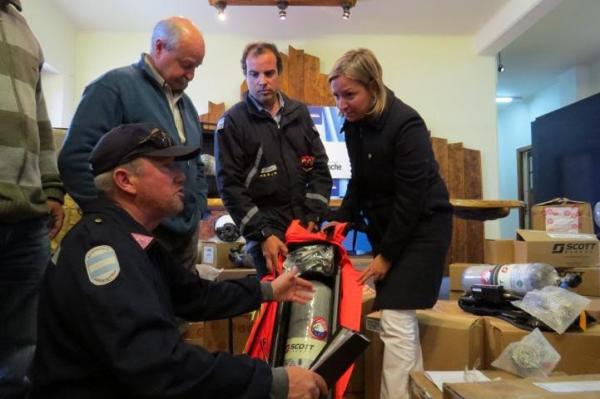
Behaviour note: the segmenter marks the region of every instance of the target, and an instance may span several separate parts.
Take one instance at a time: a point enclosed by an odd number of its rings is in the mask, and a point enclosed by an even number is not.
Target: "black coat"
[[[356,221],[366,219],[368,225],[367,234],[373,249],[373,255],[381,254],[393,264],[385,279],[377,284],[376,308],[410,309],[431,307],[437,298],[442,276],[445,257],[451,235],[451,208],[446,187],[438,172],[438,166],[433,153],[430,136],[424,121],[417,112],[394,96],[389,89],[387,103],[381,117],[367,118],[357,122],[346,122],[343,127],[352,169],[352,175],[345,198],[336,215],[336,219]]]
[[[225,206],[247,240],[262,241],[272,233],[282,239],[292,219],[307,221],[320,221],[327,212],[332,181],[328,166],[328,159],[318,132],[305,105],[285,96],[280,123],[276,122],[266,110],[259,111],[247,92],[244,100],[231,108],[218,123],[215,145],[217,184]]]
[[[272,376],[268,364],[253,359],[222,353],[210,353],[202,348],[183,343],[176,316],[191,320],[209,320],[234,316],[258,308],[262,299],[259,282],[252,278],[215,283],[203,280],[173,263],[167,253],[145,228],[138,224],[122,209],[104,199],[98,199],[90,204],[82,219],[63,240],[56,264],[49,267],[41,288],[38,331],[38,342],[33,371],[34,390],[31,398],[206,398],[262,399],[269,395]]]

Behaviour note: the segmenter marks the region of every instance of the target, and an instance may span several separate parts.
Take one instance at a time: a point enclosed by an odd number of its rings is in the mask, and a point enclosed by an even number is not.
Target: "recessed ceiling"
[[[306,37],[307,31],[316,36],[331,34],[411,34],[434,35],[474,35],[508,0],[359,0],[353,9],[351,20],[345,21],[341,19],[342,10],[334,7],[289,6],[287,21],[279,21],[276,6],[233,6],[227,8],[228,20],[224,23],[216,20],[216,10],[208,4],[208,0],[44,0],[54,2],[80,30],[130,32],[148,32],[157,21],[170,15],[183,15],[193,19],[204,32],[219,32],[269,37],[273,40],[300,34]]]
[[[205,0],[38,0],[52,2],[82,31],[148,32],[158,20],[170,15],[183,15],[189,17],[206,33],[234,34],[271,40],[285,40],[300,35],[304,38],[319,37],[336,34],[475,35],[497,14],[513,4],[517,0],[359,0],[353,9],[351,20],[345,21],[341,19],[342,10],[335,7],[289,6],[287,20],[279,21],[276,6],[232,6],[227,8],[227,22],[217,21],[216,10]],[[559,74],[573,66],[598,58],[600,53],[600,0],[559,0],[560,4],[501,51],[506,71],[498,76],[498,94],[527,97],[552,84]]]

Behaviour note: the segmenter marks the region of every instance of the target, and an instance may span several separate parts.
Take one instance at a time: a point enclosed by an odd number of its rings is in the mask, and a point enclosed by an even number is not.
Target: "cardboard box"
[[[484,359],[483,351],[484,345],[483,321],[481,317],[465,313],[460,309],[455,301],[439,300],[433,309],[417,310],[417,317],[419,322],[420,338],[423,354],[423,361],[425,369],[432,370],[461,370],[465,368],[478,368],[482,366]],[[365,354],[365,399],[380,399],[380,384],[383,354],[383,344],[379,337],[380,312],[376,312],[367,316],[366,323],[366,335],[372,340]]]
[[[561,359],[554,371],[562,371],[571,374],[600,373],[600,324],[588,326],[586,332],[566,332],[560,335],[556,333],[543,333],[555,350],[561,355]],[[484,316],[485,326],[485,367],[490,368],[492,363],[510,343],[518,341],[530,332],[519,328],[499,318]]]
[[[484,245],[484,263],[497,265],[501,264],[505,264],[514,263],[514,240],[504,240],[486,239]]]
[[[478,383],[470,383],[444,384],[444,399],[487,399],[489,398],[498,399],[532,398],[541,399],[588,399],[600,397],[600,392],[553,393],[535,385],[535,382],[585,381],[600,381],[600,374],[586,375],[554,376],[545,378],[505,379],[497,381]]]
[[[596,297],[589,297],[587,298],[591,301],[587,308],[586,307],[586,312],[593,317],[599,322],[600,322],[600,298]]]
[[[566,273],[577,273],[581,278],[581,284],[574,288],[569,288],[569,290],[581,295],[585,296],[600,297],[600,267],[560,267],[556,269],[561,276]]]
[[[531,224],[533,230],[542,230],[559,232],[584,233],[593,234],[594,230],[591,205],[586,202],[571,200],[567,198],[555,198],[555,199],[534,205],[531,211]],[[571,222],[567,221],[571,218]]]
[[[240,243],[213,242],[207,241],[203,241],[201,245],[200,258],[200,263],[208,264],[216,268],[222,268],[227,269],[236,268],[229,258],[230,249],[244,245]]]
[[[375,312],[368,315],[365,320],[365,335],[370,339],[370,343],[367,349],[364,353],[364,369],[365,399],[380,399],[380,388],[383,353],[383,343],[379,337],[381,312]]]
[[[573,234],[551,233],[545,231],[533,230],[520,230],[517,230],[517,241],[514,243],[515,247],[515,263],[544,262],[556,267],[593,267],[598,264],[599,254],[598,241],[595,235],[591,234]]]
[[[365,390],[365,354],[363,353],[355,362],[353,371],[348,385],[346,389],[345,396],[346,397],[354,395],[356,397],[363,397]],[[367,315],[373,312],[372,311],[374,300],[376,294],[375,291],[366,285],[363,286],[361,317],[361,330],[364,334],[366,331],[366,327],[365,329]]]
[[[443,399],[443,394],[431,380],[426,375],[424,371],[414,371],[410,373],[409,385],[410,395],[411,399]],[[483,370],[482,373],[491,379],[497,379],[501,380],[506,379],[513,379],[520,378],[509,373],[499,370]]]
[[[247,313],[230,319],[225,319],[201,322],[193,322],[187,323],[182,339],[189,344],[200,346],[210,352],[215,352],[219,351],[237,354],[242,354],[251,329],[252,321],[251,313]]]
[[[228,324],[228,320],[214,320],[216,321],[202,322],[192,322],[187,324],[187,327],[183,335],[183,340],[190,344],[200,346],[210,352],[224,351],[229,352],[229,343],[228,339],[229,333]]]
[[[253,313],[248,313],[232,318],[231,320],[232,336],[233,350],[233,354],[238,355],[243,354],[252,327],[253,317],[252,318]]]
[[[483,350],[484,346],[484,341],[483,321],[481,317],[464,312],[458,305],[456,301],[446,300],[439,300],[432,309],[422,310],[417,310],[417,317],[419,321],[420,336],[423,353],[424,369],[429,370],[461,370],[465,368],[481,368],[484,360]],[[452,348],[452,350],[440,350],[440,348]]]
[[[600,268],[596,267],[590,267],[588,268],[560,268],[558,273],[567,272],[574,272],[580,274],[582,280],[581,284],[574,288],[568,288],[572,291],[584,296],[600,297]]]

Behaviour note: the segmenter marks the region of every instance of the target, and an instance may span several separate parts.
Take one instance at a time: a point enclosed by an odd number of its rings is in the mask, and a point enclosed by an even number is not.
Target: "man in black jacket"
[[[244,100],[232,107],[218,123],[215,147],[218,186],[225,206],[247,240],[246,249],[253,258],[259,277],[275,266],[279,255],[287,255],[287,248],[284,243],[285,232],[292,219],[300,219],[312,230],[317,229],[319,223],[327,211],[332,182],[328,166],[328,159],[316,128],[305,105],[286,96],[279,89],[279,79],[282,72],[282,58],[275,45],[268,43],[252,43],[245,47],[241,61],[249,92],[244,95]]]
[[[56,264],[49,267],[41,290],[38,334],[39,342],[34,362],[32,399],[77,398],[207,398],[250,399],[317,398],[328,391],[321,377],[311,371],[297,367],[271,368],[265,362],[222,352],[210,353],[202,348],[184,343],[179,332],[177,317],[193,320],[208,320],[230,317],[258,308],[263,300],[285,300],[307,302],[312,284],[296,276],[297,272],[286,272],[270,283],[260,283],[253,278],[216,282],[203,280],[178,265],[151,233],[164,218],[183,210],[185,175],[179,161],[194,159],[201,148],[174,144],[170,136],[156,125],[130,124],[116,127],[102,137],[91,154],[90,161],[95,184],[101,194],[84,209],[83,219],[66,235],[56,256]]]

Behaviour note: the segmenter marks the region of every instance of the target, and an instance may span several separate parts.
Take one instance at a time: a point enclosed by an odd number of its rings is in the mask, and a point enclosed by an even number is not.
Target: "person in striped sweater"
[[[49,240],[59,231],[63,220],[62,204],[64,192],[57,168],[51,127],[41,87],[41,70],[43,63],[43,55],[39,44],[21,13],[21,4],[19,0],[0,0],[0,348],[0,398],[21,398],[26,396],[29,384],[27,374],[35,349],[38,287],[50,258]]]

